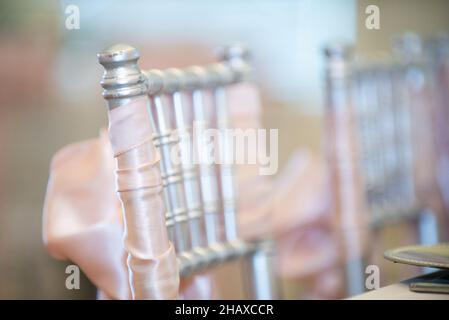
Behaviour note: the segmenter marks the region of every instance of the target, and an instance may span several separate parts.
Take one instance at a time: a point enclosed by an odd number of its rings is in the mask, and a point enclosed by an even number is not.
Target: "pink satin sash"
[[[260,176],[257,165],[236,165],[236,175],[238,194],[238,218],[240,235],[247,240],[259,239],[269,237],[275,240],[276,245],[278,270],[281,276],[289,278],[312,278],[315,283],[311,289],[310,295],[316,297],[335,297],[339,284],[335,270],[339,254],[331,213],[331,197],[329,180],[323,160],[317,156],[305,150],[298,150],[293,153],[284,169],[274,177]],[[228,88],[228,98],[233,127],[244,129],[252,128],[257,129],[262,128],[261,121],[262,110],[257,88],[251,84],[240,84]],[[249,150],[250,153],[258,150]]]
[[[133,299],[177,299],[179,286],[179,274],[177,261],[173,246],[168,239],[165,218],[165,210],[161,194],[162,188],[162,181],[160,176],[159,165],[160,158],[157,153],[152,142],[152,133],[148,116],[146,97],[139,97],[129,104],[109,111],[109,135],[113,152],[117,162],[117,188],[124,215],[125,225],[124,241],[126,250],[128,254],[128,265],[132,295]]]
[[[115,191],[115,186],[113,172],[112,154],[107,136],[103,133],[99,139],[95,139],[70,145],[58,152],[53,158],[43,213],[43,238],[49,252],[59,259],[70,260],[78,265],[86,275],[101,291],[101,297],[112,299],[128,299],[130,295],[122,237],[123,227],[120,213],[120,206]]]

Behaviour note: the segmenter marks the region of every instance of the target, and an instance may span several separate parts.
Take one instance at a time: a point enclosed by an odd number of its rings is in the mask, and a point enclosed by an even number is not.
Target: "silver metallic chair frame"
[[[365,203],[367,212],[367,230],[376,230],[383,226],[401,221],[417,220],[421,239],[425,238],[422,234],[430,231],[437,232],[425,227],[424,217],[430,210],[416,198],[414,175],[415,162],[411,129],[412,105],[408,99],[406,76],[407,68],[421,68],[420,64],[410,60],[406,63],[393,60],[360,64],[353,58],[351,46],[343,44],[336,44],[326,48],[325,52],[327,65],[326,73],[327,85],[327,92],[331,109],[345,112],[351,108],[353,123],[349,134],[355,138],[354,145],[357,154],[348,161],[355,161],[353,174],[361,177],[359,187],[364,190],[362,201]],[[347,261],[346,267],[348,295],[354,295],[364,291],[363,277],[364,273],[363,258],[357,261]]]
[[[223,47],[219,53],[221,62],[205,66],[193,66],[182,69],[174,69],[141,71],[137,64],[139,53],[135,48],[120,44],[111,47],[100,54],[99,59],[105,70],[102,82],[104,98],[108,100],[110,108],[115,108],[126,103],[129,98],[141,95],[148,95],[150,102],[150,117],[155,134],[153,140],[155,145],[161,156],[160,170],[163,181],[163,191],[166,208],[166,225],[170,241],[174,244],[179,262],[180,277],[185,277],[228,261],[243,258],[251,267],[252,277],[256,277],[249,289],[255,299],[269,299],[276,298],[275,283],[270,269],[266,242],[244,242],[238,238],[236,219],[236,193],[232,165],[202,164],[197,165],[183,161],[179,164],[171,162],[170,153],[173,147],[178,147],[182,158],[188,150],[198,146],[201,141],[190,141],[191,118],[206,128],[213,126],[220,130],[231,128],[231,123],[226,104],[225,86],[248,80],[251,70],[247,60],[249,52],[239,46]],[[205,110],[204,93],[212,95],[214,110]],[[206,112],[214,111],[217,119],[213,124]],[[220,235],[220,215],[224,222],[224,233]],[[224,141],[220,141],[220,148],[229,145]],[[190,118],[185,106],[190,106]],[[221,154],[226,150],[220,150]]]

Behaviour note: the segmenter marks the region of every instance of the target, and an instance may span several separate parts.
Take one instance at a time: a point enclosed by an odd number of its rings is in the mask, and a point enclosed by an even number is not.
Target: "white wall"
[[[240,41],[248,45],[253,52],[255,66],[267,95],[274,100],[302,106],[306,111],[315,112],[320,110],[322,64],[321,47],[327,42],[336,38],[354,41],[356,32],[356,0],[246,0],[208,1],[204,0],[126,1],[99,0],[93,1],[76,1],[64,0],[61,4],[61,18],[64,19],[64,10],[67,4],[79,4],[81,17],[81,29],[76,31],[68,31],[63,28],[64,24],[61,20],[61,31],[66,41],[65,49],[61,53],[61,59],[58,73],[62,88],[72,95],[76,89],[80,93],[97,84],[98,74],[93,75],[93,71],[97,71],[95,54],[105,46],[114,42],[141,42],[145,40],[156,43],[171,43],[191,41],[214,47],[236,41]],[[83,65],[78,65],[75,55],[80,55],[87,62]],[[67,73],[71,74],[72,81],[64,83]],[[80,83],[78,87],[74,89],[74,83]]]

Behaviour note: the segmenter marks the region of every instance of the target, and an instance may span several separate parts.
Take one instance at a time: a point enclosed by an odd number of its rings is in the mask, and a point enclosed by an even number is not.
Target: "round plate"
[[[388,250],[384,253],[384,257],[389,260],[394,262],[412,265],[419,266],[443,269],[449,269],[449,243],[442,243],[440,244],[424,246],[420,245],[412,246],[407,246],[394,249]]]

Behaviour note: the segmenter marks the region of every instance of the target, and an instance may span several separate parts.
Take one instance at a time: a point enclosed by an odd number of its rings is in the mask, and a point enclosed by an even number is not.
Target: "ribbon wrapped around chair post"
[[[162,184],[158,163],[160,159],[152,141],[152,131],[148,113],[147,82],[137,64],[140,55],[136,49],[126,45],[119,44],[109,48],[98,55],[99,61],[106,69],[101,83],[104,89],[103,96],[108,102],[109,112],[109,136],[116,163],[117,190],[121,202],[125,226],[124,238],[125,248],[128,254],[128,264],[129,278],[133,299],[177,299],[179,286],[179,274],[178,265],[174,249],[168,238],[165,217],[165,210],[161,194]]]

